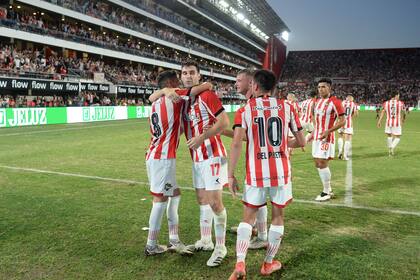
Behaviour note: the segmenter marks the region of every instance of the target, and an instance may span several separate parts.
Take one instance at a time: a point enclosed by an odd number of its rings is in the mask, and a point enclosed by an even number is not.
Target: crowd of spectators
[[[248,63],[236,56],[206,43],[175,29],[169,27],[129,11],[121,7],[112,5],[108,2],[96,0],[79,0],[75,1],[71,0],[50,0],[50,2],[55,3],[69,9],[119,25],[143,33],[201,52],[247,67]],[[208,30],[178,15],[151,1],[126,1],[153,14],[171,21],[205,35],[217,41],[224,46],[236,50],[245,54],[254,59],[257,59],[256,54],[247,50],[240,46],[221,37],[215,33]]]
[[[343,98],[348,94],[352,94],[357,102],[361,104],[378,105],[388,98],[391,94],[396,92],[400,93],[401,99],[409,106],[416,106],[420,98],[420,48],[407,48],[403,49],[380,49],[313,51],[292,51],[288,53],[281,77],[281,82],[288,85],[280,87],[280,92],[284,94],[289,92],[297,94],[299,100],[307,97],[310,91],[314,89],[314,81],[320,77],[331,77],[334,81],[334,92],[338,97]]]
[[[96,30],[78,23],[65,22],[61,21],[57,23],[50,23],[43,20],[41,15],[37,14],[30,14],[22,12],[9,12],[6,19],[1,19],[0,24],[26,31],[43,35],[47,35],[77,42],[81,42],[92,45],[115,50],[163,61],[179,64],[183,61],[191,59],[191,55],[186,53],[181,53],[174,49],[166,47],[160,47],[136,38],[123,39],[114,33],[104,31]],[[215,62],[201,59],[200,64],[203,69],[224,74],[231,75],[237,70]]]
[[[355,50],[308,51],[289,51],[282,75],[281,80],[287,82],[293,82],[300,80],[309,82],[314,80],[314,78],[319,77],[345,78],[354,81],[360,80],[366,82],[373,82],[410,81],[419,79],[420,75],[420,48],[409,48],[405,49],[377,49]]]
[[[353,95],[356,103],[360,104],[380,106],[384,101],[388,100],[393,93],[400,93],[400,99],[405,102],[405,105],[411,107],[417,107],[418,103],[420,100],[420,81],[412,81],[410,82],[407,81],[403,82],[388,82],[366,83],[337,83],[333,84],[333,90],[335,95],[341,99],[344,100],[347,95]],[[299,82],[301,83],[289,83],[286,85],[281,86],[279,90],[280,96],[285,96],[289,93],[294,93],[300,102],[310,97],[310,91],[317,90],[314,84],[305,83]]]
[[[70,77],[77,78],[93,79],[94,73],[104,73],[106,78],[112,82],[118,84],[125,83],[139,85],[155,85],[155,80],[158,73],[151,69],[147,70],[145,67],[135,66],[125,64],[117,65],[106,64],[103,60],[89,58],[65,57],[59,56],[58,53],[49,48],[37,49],[32,50],[26,49],[21,50],[8,44],[4,45],[0,44],[0,74],[4,75],[53,79],[56,80],[62,80]]]
[[[80,95],[40,96],[10,95],[0,95],[0,108],[17,108],[26,107],[30,108],[35,107],[61,107],[84,106],[138,106],[149,105],[150,103],[145,96],[133,97],[117,97],[104,94],[98,94],[91,92],[86,92]]]
[[[58,107],[81,106],[136,106],[151,105],[148,99],[148,95],[127,95],[99,94],[94,92],[86,91],[78,95],[73,94],[55,95],[50,96],[46,92],[44,96],[35,94],[30,96],[17,94],[13,95],[0,95],[0,108],[36,107]],[[234,90],[234,84],[230,82],[213,81],[209,80],[213,85],[213,87],[226,104],[236,104],[240,102],[239,97]]]

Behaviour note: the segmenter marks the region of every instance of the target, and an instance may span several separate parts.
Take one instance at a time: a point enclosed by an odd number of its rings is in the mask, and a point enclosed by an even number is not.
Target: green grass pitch
[[[144,158],[149,139],[148,122],[143,119],[124,121],[0,129],[0,279],[227,279],[235,264],[235,235],[227,233],[228,257],[219,268],[208,268],[205,264],[211,253],[200,252],[191,257],[168,254],[146,258],[143,253],[148,232],[141,229],[147,226],[151,202],[148,189]],[[306,152],[296,150],[293,156],[293,184],[295,201],[286,210],[285,235],[278,256],[285,268],[268,279],[420,279],[420,113],[410,113],[403,129],[403,135],[394,158],[388,158],[385,135],[382,128],[377,130],[374,112],[363,112],[355,122],[352,168],[352,208],[344,205],[345,192],[346,162],[335,160],[331,163],[332,185],[338,198],[326,203],[312,203],[315,196],[323,189],[311,157],[310,146],[306,146]],[[191,161],[182,136],[177,163],[177,177],[179,185],[184,188],[180,206],[180,237],[184,243],[192,243],[199,238],[198,206],[192,189]],[[224,201],[228,215],[228,227],[239,224],[242,216],[242,206],[239,200],[225,194]],[[248,251],[247,264],[249,279],[260,279],[259,270],[265,251]],[[159,240],[163,244],[167,244],[168,228],[164,220]],[[242,179],[244,175],[244,156],[237,173]],[[225,146],[229,148],[230,140],[225,138]],[[86,178],[77,175],[98,176]],[[115,181],[98,178],[120,179]]]

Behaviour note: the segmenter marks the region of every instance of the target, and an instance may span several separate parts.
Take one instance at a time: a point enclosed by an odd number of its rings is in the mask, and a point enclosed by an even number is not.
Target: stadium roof
[[[268,36],[275,34],[279,34],[286,30],[290,32],[286,25],[268,4],[265,0],[197,0],[193,1],[183,0],[154,0],[158,3],[209,29],[217,32],[223,36],[245,47],[254,46],[258,45],[259,50],[264,52],[266,41],[251,30],[250,25],[254,25]],[[225,2],[228,6],[237,10],[238,15],[240,13],[249,21],[248,25],[243,23],[227,11],[222,11],[219,6],[221,2]],[[243,37],[233,36],[229,29]],[[228,27],[228,29],[223,28],[220,25]],[[254,42],[249,45],[250,41]]]
[[[290,30],[268,3],[264,0],[257,0],[259,1],[251,0],[230,0],[229,3],[234,6],[237,6],[238,9],[245,9],[248,17],[251,22],[253,22],[258,27],[265,33],[269,35],[275,34],[279,34],[285,30],[290,32]]]

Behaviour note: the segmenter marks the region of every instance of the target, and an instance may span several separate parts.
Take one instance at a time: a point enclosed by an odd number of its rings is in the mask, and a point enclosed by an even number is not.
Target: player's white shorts
[[[192,170],[193,172],[193,181],[194,187],[198,189],[213,190],[222,190],[224,185],[228,184],[227,167],[227,159],[223,157],[215,157],[209,159],[198,162],[194,162]]]
[[[314,130],[314,126],[313,125],[311,122],[305,122],[301,121],[302,128],[307,132],[310,133]]]
[[[157,196],[173,196],[174,190],[178,188],[176,181],[176,159],[149,159],[146,161],[147,173],[149,181],[150,189],[151,194]]]
[[[388,134],[398,135],[402,135],[402,127],[400,126],[397,127],[393,126],[385,126],[385,133]]]
[[[312,143],[312,154],[313,158],[328,159],[333,159],[335,155],[335,145],[334,143],[330,143],[322,140],[314,140]]]
[[[345,134],[351,134],[352,136],[353,132],[353,127],[349,128],[344,128],[342,127],[340,128],[336,131],[340,134],[344,133]]]
[[[287,185],[278,187],[257,187],[253,186],[245,185],[243,195],[242,201],[246,206],[254,208],[258,208],[263,206],[267,204],[267,198],[270,198],[272,205],[278,207],[283,208],[293,200],[292,191],[292,185],[290,181]]]

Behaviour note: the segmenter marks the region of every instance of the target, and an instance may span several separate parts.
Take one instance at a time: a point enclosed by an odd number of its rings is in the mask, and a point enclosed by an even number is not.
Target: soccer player
[[[295,110],[298,114],[300,116],[301,109],[300,108],[299,104],[295,95],[296,94],[290,93],[287,96],[287,101],[293,106]]]
[[[301,112],[299,104],[297,99],[294,93],[289,93],[286,98],[287,98],[287,102],[289,102],[295,110],[295,111],[298,115],[299,119],[301,115]],[[291,156],[293,152],[293,148],[289,147],[289,155]],[[289,132],[289,137],[292,138],[295,136],[293,134],[290,130]],[[304,151],[304,148],[301,149]]]
[[[259,249],[266,248],[268,244],[267,239],[267,206],[265,205],[257,209],[258,210],[255,223],[251,223],[256,225],[257,236],[251,239],[249,246],[249,249]],[[252,96],[252,90],[251,85],[253,74],[253,70],[249,69],[244,69],[239,71],[236,77],[236,86],[237,92],[245,96],[248,101]],[[233,138],[234,133],[233,130],[225,129],[222,134],[228,137]],[[237,227],[232,227],[233,231],[237,232]],[[256,228],[253,227],[253,234]]]
[[[176,182],[176,153],[179,143],[179,138],[182,122],[181,116],[183,105],[183,99],[179,98],[179,95],[194,95],[200,92],[211,88],[211,84],[203,84],[188,90],[179,90],[176,95],[170,92],[165,96],[161,93],[156,96],[156,92],[151,96],[152,106],[152,113],[150,117],[150,129],[152,136],[148,151],[146,155],[146,164],[150,187],[150,191],[153,196],[153,206],[150,214],[149,223],[149,231],[147,243],[145,250],[146,257],[147,256],[163,253],[168,249],[183,254],[193,254],[180,240],[178,234],[179,223],[178,210],[180,199],[180,191]],[[177,73],[171,70],[160,73],[157,80],[160,88],[177,88],[179,84]],[[169,244],[168,248],[157,243],[162,218],[166,208],[167,213],[169,236]]]
[[[381,109],[379,105],[376,107],[376,120],[378,120],[380,116]]]
[[[162,245],[158,245],[157,241],[161,225],[162,218],[165,210],[167,210],[167,214],[169,233],[169,249],[186,254],[192,254],[180,240],[178,234],[178,222],[179,224],[178,210],[180,199],[180,191],[176,182],[176,152],[179,142],[181,119],[182,102],[173,103],[170,99],[164,96],[152,103],[152,113],[150,117],[150,129],[152,136],[148,151],[146,155],[146,164],[150,187],[150,191],[153,196],[153,204],[149,220],[149,230],[145,254],[147,256],[164,253],[168,248]],[[157,80],[159,87],[178,87],[179,81],[175,71],[164,71],[159,75]]]
[[[351,149],[351,144],[353,132],[353,117],[357,117],[358,113],[357,104],[355,103],[352,95],[348,95],[345,101],[342,102],[345,114],[345,125],[337,131],[339,135],[338,142],[338,148],[339,154],[338,158],[341,159],[348,160],[349,153]]]
[[[267,197],[270,197],[272,205],[272,220],[268,235],[268,245],[265,258],[261,270],[261,275],[269,275],[283,267],[279,261],[273,260],[279,248],[284,232],[284,207],[292,201],[291,169],[287,146],[298,147],[303,147],[305,143],[304,137],[297,113],[288,102],[270,96],[276,84],[276,79],[273,73],[267,70],[257,70],[254,75],[252,82],[253,96],[245,106],[236,112],[234,124],[234,136],[231,147],[229,169],[228,174],[230,190],[235,197],[238,187],[234,172],[241,154],[243,137],[246,137],[246,176],[243,194],[244,211],[243,220],[239,225],[236,245],[237,261],[235,268],[229,279],[244,279],[246,274],[245,260],[250,240],[252,229],[252,224],[255,220],[258,208],[266,204]],[[288,143],[288,137],[289,129],[293,131],[295,139]]]
[[[394,156],[394,151],[396,147],[400,141],[400,138],[402,134],[402,126],[405,121],[405,111],[404,107],[405,107],[403,102],[399,100],[400,96],[399,93],[396,92],[389,101],[384,102],[380,117],[377,123],[377,127],[379,128],[381,127],[381,123],[385,113],[386,113],[386,117],[385,134],[387,134],[387,141],[389,153],[389,156]]]
[[[332,94],[332,81],[327,78],[323,78],[318,81],[318,86],[319,98],[314,105],[314,111],[315,127],[312,135],[313,139],[312,146],[312,155],[317,169],[323,185],[323,191],[314,199],[317,201],[329,201],[334,195],[331,186],[331,172],[329,168],[329,160],[334,159],[335,149],[335,137],[334,132],[345,124],[344,111],[341,101]]]
[[[307,138],[310,136],[314,128],[313,121],[313,108],[316,101],[316,98],[318,94],[317,90],[313,90],[310,94],[310,98],[307,99],[301,102],[300,106],[301,110],[301,114],[300,121],[302,126],[306,131],[308,133]]]
[[[221,139],[220,133],[229,126],[229,118],[223,107],[221,102],[216,93],[212,91],[205,91],[199,95],[190,99],[184,108],[184,127],[188,145],[193,162],[193,183],[196,190],[197,200],[200,206],[200,227],[201,239],[189,247],[198,250],[214,250],[206,265],[211,267],[220,265],[227,253],[225,242],[227,213],[222,200],[222,190],[224,185],[227,184],[227,166],[226,151]],[[198,64],[193,61],[186,61],[181,68],[181,78],[182,82],[185,87],[197,86],[201,77]],[[211,233],[213,216],[214,222],[216,246],[213,245]]]

